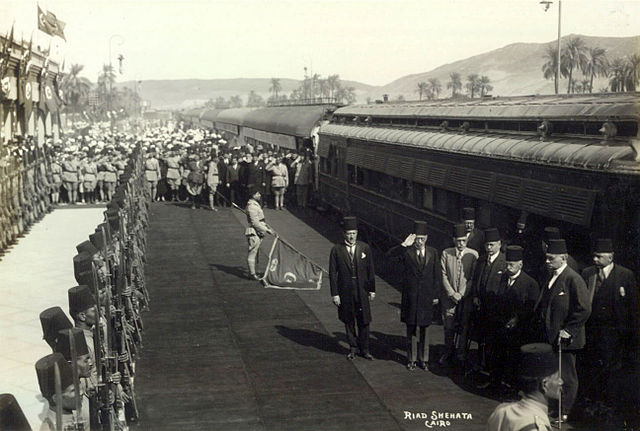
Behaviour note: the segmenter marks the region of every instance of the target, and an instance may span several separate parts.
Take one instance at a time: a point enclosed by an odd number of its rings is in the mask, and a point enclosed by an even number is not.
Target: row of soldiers
[[[640,348],[640,302],[635,273],[614,261],[614,246],[611,239],[599,238],[592,244],[592,265],[580,269],[571,254],[559,228],[551,226],[544,228],[541,245],[522,241],[519,235],[507,241],[496,228],[481,230],[475,226],[474,208],[464,208],[464,223],[456,224],[452,233],[453,246],[439,252],[426,246],[428,258],[416,275],[412,266],[406,267],[402,307],[403,320],[412,330],[408,340],[409,351],[408,368],[415,369],[417,327],[429,326],[431,319],[431,301],[440,302],[444,330],[445,352],[439,359],[439,366],[460,366],[467,375],[474,372],[477,389],[488,390],[501,397],[512,397],[518,385],[518,358],[521,345],[540,342],[553,345],[562,362],[560,371],[563,382],[561,411],[551,412],[560,420],[574,419],[608,421],[614,427],[636,422],[640,419],[638,384]],[[415,232],[401,246],[425,250],[426,228],[425,223],[416,223]],[[420,333],[418,358],[427,369],[428,341]],[[541,247],[543,261],[531,260],[527,249]],[[478,343],[477,357],[469,354],[472,340]],[[403,247],[396,247],[387,254],[389,258],[395,258]],[[572,410],[577,401],[581,408]]]
[[[47,213],[52,209],[50,193],[51,177],[45,150],[35,145],[32,139],[17,138],[0,147],[0,254],[3,252]]]
[[[53,307],[43,311],[40,315],[44,339],[52,349],[52,353],[38,360],[35,367],[42,396],[48,401],[49,407],[41,429],[46,430],[126,430],[138,417],[135,393],[135,362],[141,344],[143,326],[140,312],[148,308],[149,298],[145,284],[144,269],[149,198],[145,188],[144,155],[141,145],[132,144],[133,150],[104,213],[105,219],[86,240],[76,246],[78,253],[73,259],[74,274],[78,285],[68,290],[68,309],[72,322],[60,307]],[[3,413],[2,418],[11,417],[16,420],[20,415]],[[15,429],[30,429],[27,423]],[[8,405],[18,405],[9,399]]]

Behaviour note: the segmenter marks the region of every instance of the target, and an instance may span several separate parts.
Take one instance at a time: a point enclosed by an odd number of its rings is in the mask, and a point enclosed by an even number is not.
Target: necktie
[[[349,246],[348,248],[349,254],[351,261],[353,261],[354,260],[355,248],[354,246]]]
[[[456,278],[456,286],[455,286],[458,291],[460,290],[460,287],[463,270],[462,259],[462,253],[457,253],[456,260],[456,273],[457,271]]]

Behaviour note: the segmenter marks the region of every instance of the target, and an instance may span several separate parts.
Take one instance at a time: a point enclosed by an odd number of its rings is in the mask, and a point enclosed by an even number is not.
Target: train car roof
[[[217,118],[219,113],[223,111],[223,109],[208,109],[203,111],[200,115],[200,119],[202,120],[215,121]]]
[[[244,126],[259,130],[286,135],[301,137],[309,137],[313,129],[319,121],[323,119],[327,113],[335,108],[334,106],[320,105],[311,105],[307,106],[270,107],[254,110],[247,115],[244,121]]]
[[[190,109],[186,111],[181,114],[184,118],[199,118],[200,114],[202,113],[203,109],[201,106],[200,108]]]
[[[333,135],[361,141],[382,143],[451,153],[564,167],[593,170],[603,170],[624,173],[640,174],[640,163],[635,161],[635,151],[628,145],[603,145],[592,139],[568,138],[557,138],[540,141],[537,136],[522,136],[502,134],[472,133],[461,134],[453,132],[421,131],[375,127],[365,127],[336,124],[326,124],[319,129],[321,134]]]
[[[245,126],[245,121],[249,113],[258,108],[231,108],[229,109],[225,109],[219,112],[215,120],[215,121],[225,123],[241,126]]]
[[[631,120],[640,121],[640,92],[631,93],[613,93],[578,95],[523,96],[517,97],[489,97],[466,100],[440,100],[405,103],[388,103],[346,106],[336,110],[335,115],[371,116],[382,117],[408,117],[453,118],[478,120],[525,119],[546,119],[575,120],[586,119],[596,121],[610,119]]]

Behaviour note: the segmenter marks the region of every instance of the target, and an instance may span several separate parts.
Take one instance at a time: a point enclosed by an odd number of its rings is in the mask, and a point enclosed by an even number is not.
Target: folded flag
[[[303,255],[287,243],[276,236],[269,255],[268,264],[262,280],[267,288],[302,290],[319,290],[322,282],[322,268]]]

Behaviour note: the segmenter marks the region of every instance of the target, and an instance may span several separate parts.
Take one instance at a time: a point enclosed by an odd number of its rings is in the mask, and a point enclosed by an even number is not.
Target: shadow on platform
[[[291,328],[279,325],[274,326],[280,335],[298,344],[305,346],[313,347],[317,349],[333,353],[344,355],[348,354],[348,349],[340,345],[340,341],[346,342],[346,337],[342,334],[335,334],[335,337],[320,332],[304,329]]]
[[[208,266],[212,270],[217,270],[239,278],[243,280],[249,280],[249,274],[247,269],[243,267],[223,265],[221,264],[212,263]]]

